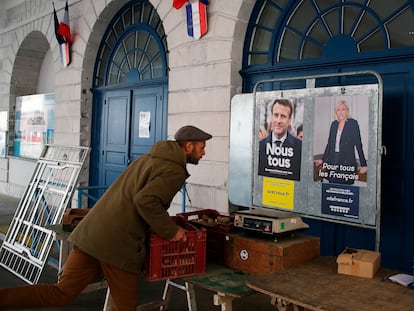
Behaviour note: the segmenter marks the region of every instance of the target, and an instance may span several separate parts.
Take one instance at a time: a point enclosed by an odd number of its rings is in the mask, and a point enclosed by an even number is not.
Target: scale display
[[[236,212],[234,216],[234,225],[247,231],[255,232],[270,235],[290,233],[309,228],[309,226],[302,221],[302,218],[295,214],[277,211],[260,209],[256,209],[250,210]]]

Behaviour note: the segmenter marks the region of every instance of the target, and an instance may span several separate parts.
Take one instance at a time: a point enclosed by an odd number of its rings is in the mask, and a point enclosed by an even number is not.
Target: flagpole
[[[55,35],[58,42],[59,49],[61,61],[62,65],[65,67],[69,65],[71,61],[70,56],[70,48],[71,40],[69,20],[68,1],[66,0],[64,11],[64,17],[62,22],[59,22],[54,4],[54,2],[52,2],[54,18],[54,25]]]

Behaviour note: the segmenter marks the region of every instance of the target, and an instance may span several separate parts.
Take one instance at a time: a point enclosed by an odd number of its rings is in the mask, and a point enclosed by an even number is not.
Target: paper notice
[[[142,138],[149,138],[150,136],[150,119],[151,115],[150,111],[145,111],[147,112],[141,111],[139,115],[139,137]]]

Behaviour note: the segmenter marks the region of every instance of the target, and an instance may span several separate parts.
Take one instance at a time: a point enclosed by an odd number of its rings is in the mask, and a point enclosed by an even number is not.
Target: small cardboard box
[[[338,273],[343,274],[356,276],[368,278],[373,278],[378,270],[380,266],[380,260],[381,254],[378,252],[359,249],[346,248],[337,258],[338,268]]]

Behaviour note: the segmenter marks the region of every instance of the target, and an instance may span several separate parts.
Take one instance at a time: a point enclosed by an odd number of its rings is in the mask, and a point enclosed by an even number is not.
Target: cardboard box
[[[270,237],[262,237],[255,235],[250,235],[242,233],[234,233],[228,235],[225,243],[224,254],[226,266],[247,273],[255,275],[262,275],[286,269],[311,260],[320,256],[320,239],[317,237],[309,236],[302,234],[296,234],[292,237],[287,237],[281,238],[276,241]]]
[[[359,249],[346,248],[337,258],[338,268],[338,273],[343,274],[356,276],[368,278],[373,278],[378,270],[380,266],[380,260],[381,254],[378,252]]]

